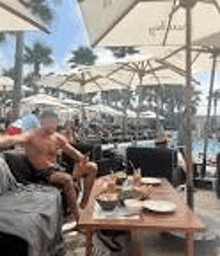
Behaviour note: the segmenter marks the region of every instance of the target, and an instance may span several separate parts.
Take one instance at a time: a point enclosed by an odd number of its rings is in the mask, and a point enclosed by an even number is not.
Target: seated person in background
[[[185,182],[186,178],[186,171],[187,171],[185,159],[184,159],[183,155],[180,150],[177,150],[177,168],[179,168],[175,171],[177,171],[177,173],[179,173],[180,177],[179,176],[180,182]],[[169,149],[169,145],[171,140],[170,136],[167,136],[167,134],[163,133],[159,134],[157,134],[156,137],[155,142],[155,146],[158,148],[165,149]],[[177,170],[181,171],[179,172]]]
[[[157,134],[155,141],[155,146],[162,149],[169,149],[169,144],[171,140],[170,136],[166,134],[162,133],[163,134]],[[184,158],[181,152],[178,149],[177,154],[177,164],[179,168],[180,166],[185,173],[186,171],[186,163]]]
[[[21,143],[24,145],[28,160],[34,177],[37,181],[46,183],[61,189],[65,195],[70,212],[74,215],[77,222],[79,218],[79,213],[77,203],[77,196],[74,180],[78,180],[83,177],[87,177],[84,187],[84,193],[80,206],[82,209],[86,206],[96,176],[97,168],[96,164],[88,161],[87,157],[82,154],[72,146],[71,146],[66,138],[56,131],[58,122],[58,118],[55,112],[49,111],[44,111],[41,116],[41,128],[33,131],[27,134],[23,133],[19,135],[9,136],[4,136],[0,137],[0,144],[6,143],[17,144]],[[71,175],[63,171],[61,167],[58,165],[57,160],[58,152],[60,149],[76,161],[72,175]]]
[[[22,133],[23,132],[29,132],[36,129],[40,127],[40,123],[38,119],[39,109],[35,109],[32,113],[25,115],[22,117],[18,119],[7,127],[7,134],[10,135],[17,135]]]

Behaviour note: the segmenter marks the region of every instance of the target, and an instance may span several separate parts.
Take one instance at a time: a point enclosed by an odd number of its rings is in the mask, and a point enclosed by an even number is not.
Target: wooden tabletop
[[[102,228],[111,229],[140,229],[163,230],[181,230],[187,232],[195,232],[196,230],[204,228],[204,226],[195,212],[191,211],[169,182],[165,179],[162,179],[162,184],[154,187],[156,189],[150,199],[155,200],[167,200],[175,203],[177,207],[174,213],[168,214],[158,214],[150,212],[145,213],[141,211],[141,216],[139,220],[121,219],[98,219],[93,218],[94,208],[96,203],[94,198],[97,194],[101,192],[103,183],[103,177],[96,180],[90,198],[89,202],[85,210],[81,216],[79,222],[80,227],[95,229],[104,229]]]

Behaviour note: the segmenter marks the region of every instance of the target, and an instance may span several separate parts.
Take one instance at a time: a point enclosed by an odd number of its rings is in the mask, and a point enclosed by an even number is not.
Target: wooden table
[[[190,256],[194,256],[194,251],[193,234],[198,230],[204,228],[204,227],[196,213],[191,211],[172,186],[166,179],[162,179],[162,184],[158,186],[155,186],[155,191],[150,199],[157,200],[168,200],[175,203],[177,206],[175,213],[169,214],[141,213],[141,217],[139,220],[119,219],[94,219],[93,216],[95,204],[95,200],[94,197],[102,190],[103,178],[99,178],[95,182],[90,198],[89,202],[84,212],[81,216],[79,222],[79,227],[86,229],[86,235],[87,239],[86,248],[86,256],[92,256],[92,235],[95,230],[99,229],[130,230],[131,236],[131,241],[135,247],[131,246],[132,250],[130,251],[128,255],[134,255],[136,256],[141,255],[140,242],[139,236],[140,230],[149,230],[158,232],[165,231],[180,231],[186,233],[186,242],[185,255]]]

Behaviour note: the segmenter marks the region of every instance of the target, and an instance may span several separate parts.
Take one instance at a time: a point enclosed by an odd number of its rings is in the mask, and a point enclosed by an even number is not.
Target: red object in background
[[[19,128],[15,127],[11,127],[7,130],[7,134],[10,135],[18,135],[22,133],[22,130]]]

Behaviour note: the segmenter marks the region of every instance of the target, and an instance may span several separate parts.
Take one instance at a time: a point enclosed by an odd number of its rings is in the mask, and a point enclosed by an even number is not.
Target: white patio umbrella
[[[38,95],[29,96],[31,97],[24,98],[21,100],[21,104],[23,104],[27,106],[37,106],[52,107],[67,108],[67,106],[63,105],[57,98],[44,94],[36,94]]]
[[[61,99],[61,103],[67,105],[76,107],[80,107],[83,103],[82,102],[77,100],[69,99],[65,98],[67,99]]]
[[[37,28],[47,33],[49,33],[49,31],[46,27],[41,20],[34,15],[22,4],[17,0],[0,0],[0,31],[19,31],[30,30],[34,30]]]
[[[185,85],[185,78],[186,74],[185,70],[180,67],[173,65],[169,65],[165,62],[160,61],[152,57],[148,58],[149,55],[145,56],[136,56],[128,57],[121,61],[121,67],[109,73],[107,76],[111,81],[121,84],[127,84],[132,85],[139,86],[137,115],[136,138],[136,143],[140,127],[140,114],[142,107],[142,103],[141,99],[143,94],[143,86],[161,86],[162,88],[166,85],[172,86],[181,85]],[[159,130],[160,122],[159,113],[159,109],[158,107],[157,120],[157,130]],[[192,78],[192,82],[199,84],[197,80]]]
[[[111,107],[106,105],[100,104],[96,104],[98,105],[94,105],[87,107],[91,110],[97,111],[98,112],[112,115],[123,116],[123,113],[122,112]]]
[[[178,1],[174,0],[116,0],[107,1],[97,0],[88,0],[86,1],[79,1],[79,5],[82,12],[85,23],[88,33],[90,41],[93,46],[98,44],[100,46],[121,46],[130,45],[134,46],[141,45],[172,45],[185,45],[186,19],[186,10],[180,6],[186,5],[187,0],[182,0]],[[194,8],[192,8],[192,22],[193,26],[192,31],[192,41],[220,31],[220,17],[219,12],[220,0],[211,1],[213,0],[193,0],[189,2],[191,5],[195,4]]]
[[[156,119],[157,117],[157,115],[158,114],[152,111],[148,110],[149,111],[144,111],[140,112],[140,117],[146,119]],[[165,119],[164,118],[163,116],[159,116],[158,118],[161,120]]]
[[[77,68],[74,73],[68,75],[68,77],[65,77],[64,81],[60,83],[57,87],[63,90],[77,94],[81,95],[81,99],[83,103],[81,107],[82,107],[82,111],[83,121],[85,118],[85,104],[84,106],[85,98],[85,94],[88,93],[103,91],[105,90],[120,89],[125,87],[125,85],[118,84],[112,82],[103,75],[110,71],[108,70],[114,70],[112,69],[116,67],[114,66],[91,66],[93,67],[89,67],[85,68],[86,67]]]
[[[23,92],[33,92],[34,91],[33,88],[31,88],[25,85],[22,85],[21,88]]]
[[[191,76],[191,65],[192,61],[191,50],[191,42],[220,31],[219,0],[165,0],[153,0],[149,1],[133,0],[119,1],[115,0],[102,2],[101,0],[89,0],[79,2],[83,14],[87,29],[92,45],[102,44],[102,46],[117,45],[152,45],[179,45],[181,46],[186,45],[186,112],[186,130],[187,138],[186,149],[187,181],[187,201],[190,207],[193,208],[193,181],[191,147],[191,129],[192,125],[191,110],[190,108],[192,95]]]
[[[12,91],[13,89],[14,82],[11,78],[4,76],[0,76],[0,90],[1,92]]]

